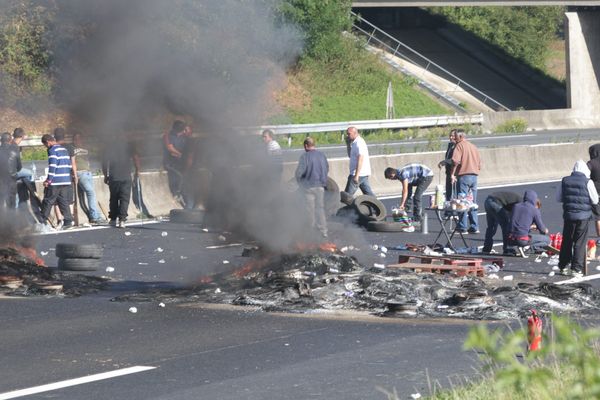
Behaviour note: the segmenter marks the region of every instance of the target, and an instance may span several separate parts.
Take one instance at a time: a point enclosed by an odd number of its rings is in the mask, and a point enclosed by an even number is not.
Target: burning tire
[[[370,221],[367,225],[367,230],[374,232],[402,232],[409,227],[405,224],[398,222],[374,221]]]
[[[169,214],[170,222],[176,223],[197,224],[202,224],[204,221],[204,211],[196,209],[189,210],[187,209],[172,209]]]
[[[55,252],[57,257],[63,259],[98,259],[102,258],[103,254],[103,249],[100,245],[94,244],[78,244],[62,243],[58,243],[55,248]]]
[[[362,195],[354,198],[353,206],[357,211],[360,217],[364,221],[381,221],[385,220],[387,212],[385,205],[374,196]]]
[[[98,259],[88,258],[59,258],[58,263],[58,269],[66,271],[94,271],[100,268],[100,262]]]

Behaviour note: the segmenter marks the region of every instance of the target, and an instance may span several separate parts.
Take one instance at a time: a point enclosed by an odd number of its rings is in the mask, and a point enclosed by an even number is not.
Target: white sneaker
[[[124,220],[119,220],[117,227],[120,228],[126,228],[126,224]]]
[[[572,271],[572,274],[573,278],[583,278],[584,276],[585,275],[581,272],[577,271]]]

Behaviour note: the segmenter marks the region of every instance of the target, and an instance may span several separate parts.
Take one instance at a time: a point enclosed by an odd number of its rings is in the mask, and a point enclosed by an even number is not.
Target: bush
[[[498,125],[494,128],[494,133],[521,133],[525,132],[528,126],[527,121],[522,118],[517,118],[508,120]]]

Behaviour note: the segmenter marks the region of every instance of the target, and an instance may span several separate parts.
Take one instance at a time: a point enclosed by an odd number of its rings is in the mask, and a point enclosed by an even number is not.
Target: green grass
[[[47,153],[47,149],[43,146],[32,146],[28,147],[23,147],[22,151],[21,156],[22,161],[46,160],[48,156]]]
[[[386,118],[386,97],[388,84],[391,80],[394,94],[395,118],[411,116],[451,114],[450,111],[435,100],[429,97],[416,87],[416,82],[393,71],[376,57],[362,48],[359,42],[348,39],[345,43],[348,56],[332,64],[311,60],[304,60],[293,75],[293,79],[301,88],[307,100],[302,106],[294,106],[293,98],[286,102],[284,94],[281,102],[286,114],[275,116],[271,122],[276,123],[305,123],[332,122],[348,120],[377,120]]]

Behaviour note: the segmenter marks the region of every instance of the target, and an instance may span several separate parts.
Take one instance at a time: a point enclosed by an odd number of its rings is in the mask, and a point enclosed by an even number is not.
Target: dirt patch
[[[287,81],[284,89],[274,93],[276,103],[283,109],[298,111],[302,111],[310,108],[312,101],[310,94],[305,90],[297,77],[293,75],[288,75],[286,78]]]

